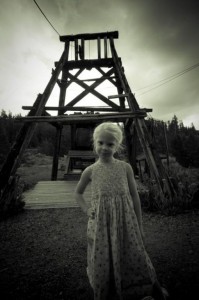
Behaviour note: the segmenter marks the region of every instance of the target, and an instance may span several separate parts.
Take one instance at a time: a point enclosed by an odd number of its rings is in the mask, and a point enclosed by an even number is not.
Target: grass
[[[22,163],[18,169],[17,173],[19,174],[22,182],[23,182],[24,186],[24,190],[27,190],[33,188],[38,181],[50,181],[51,179],[52,166],[53,158],[49,156],[39,153],[33,151],[33,152],[29,150],[28,152],[27,150],[22,161]],[[65,169],[63,168],[64,164],[64,159],[62,156],[59,161],[58,178],[59,180],[63,180],[64,174]]]

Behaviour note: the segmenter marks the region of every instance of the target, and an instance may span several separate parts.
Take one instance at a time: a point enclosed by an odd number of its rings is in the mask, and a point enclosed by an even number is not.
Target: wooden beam
[[[89,81],[87,82],[92,81],[102,80],[101,79],[101,77],[99,77],[97,78],[82,79],[78,79],[78,80],[83,81]],[[115,76],[109,77],[108,76],[103,78],[109,80],[109,78],[114,79],[115,79]]]
[[[69,103],[66,106],[67,109],[67,106],[73,106],[89,93],[91,93],[97,97],[105,103],[110,106],[114,108],[118,108],[119,106],[114,103],[104,96],[95,90],[95,88],[105,80],[103,75],[101,78],[101,80],[99,80],[91,85],[90,86],[81,81],[76,78],[71,74],[67,75],[73,80],[75,79],[76,80],[75,82],[85,89],[85,90],[76,97]],[[105,72],[106,76],[110,76],[114,71],[113,68],[106,73]]]
[[[116,81],[115,81],[111,78],[117,78],[117,76],[110,77],[110,76],[106,79],[109,80],[116,88],[117,86]],[[97,69],[104,77],[106,73],[104,72],[106,71],[104,71],[98,67],[96,67],[96,71]]]
[[[130,111],[130,109],[128,108],[122,108],[118,106],[118,108],[111,108],[107,106],[108,107],[92,106],[67,106],[67,111],[96,111],[113,112],[126,111]],[[47,111],[61,111],[65,110],[66,112],[65,106],[56,107],[52,106],[46,106],[45,109]],[[22,106],[22,109],[27,110],[35,109],[31,106]]]
[[[114,65],[113,60],[112,58],[105,58],[107,59],[101,58],[103,59],[87,59],[75,61],[76,60],[70,61],[69,61],[65,64],[64,68],[68,69],[69,70],[84,68],[90,70],[93,68],[100,67],[105,68],[109,68],[113,66]],[[57,62],[55,62],[55,67],[57,64]]]
[[[81,48],[78,49],[80,50],[79,53],[80,59],[84,60],[85,58],[85,46],[84,39],[81,39]]]
[[[78,39],[75,39],[75,61],[79,60],[78,59],[78,49],[79,51],[78,46]]]
[[[112,38],[110,38],[110,44],[112,55],[112,56],[117,73],[123,90],[124,90],[125,94],[129,94],[129,96],[127,99],[129,106],[132,110],[138,110],[139,108],[139,106],[133,94],[132,93],[129,85],[125,75],[124,74],[124,70],[121,63],[120,59],[117,54],[114,44],[114,42]]]
[[[119,32],[117,31],[112,31],[110,32],[92,33],[79,34],[73,35],[68,35],[60,36],[60,41],[63,42],[70,41],[74,41],[76,39],[93,40],[99,39],[98,38],[98,37],[102,39],[102,38],[107,37],[107,38],[111,37],[115,39],[118,39],[119,35]]]
[[[108,96],[108,99],[113,99],[118,98],[127,97],[130,95],[128,94],[117,94],[119,95],[114,95]]]
[[[101,59],[101,40],[98,36],[97,42],[98,50],[98,59]]]
[[[15,121],[22,121],[26,123],[36,122],[52,122],[50,123],[56,122],[64,124],[73,124],[77,123],[77,124],[86,122],[88,123],[92,123],[110,120],[115,121],[120,121],[124,120],[128,118],[142,118],[146,117],[146,113],[140,112],[119,112],[121,113],[93,114],[76,114],[72,115],[54,116],[49,117],[47,116],[39,116],[19,117],[15,118]]]
[[[108,57],[107,52],[107,37],[104,37],[104,58],[107,58]]]

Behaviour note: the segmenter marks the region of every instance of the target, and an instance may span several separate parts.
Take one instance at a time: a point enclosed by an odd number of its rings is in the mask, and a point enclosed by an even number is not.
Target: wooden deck
[[[57,208],[61,208],[78,207],[74,197],[74,191],[78,181],[39,181],[32,190],[27,191],[23,193],[25,203],[25,209],[38,209]],[[85,200],[89,202],[91,193],[90,186],[88,186],[85,192]]]

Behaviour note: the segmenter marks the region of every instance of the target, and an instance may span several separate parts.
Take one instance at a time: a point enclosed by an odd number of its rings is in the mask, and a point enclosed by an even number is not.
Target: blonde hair
[[[111,134],[115,140],[116,141],[118,150],[122,149],[122,144],[121,146],[123,139],[123,133],[121,127],[117,124],[110,122],[106,122],[102,123],[96,127],[93,133],[93,139],[94,149],[95,147],[96,141],[99,135],[103,132],[103,133],[105,132]]]

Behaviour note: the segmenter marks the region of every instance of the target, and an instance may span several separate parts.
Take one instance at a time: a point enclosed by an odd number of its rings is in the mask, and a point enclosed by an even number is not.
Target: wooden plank
[[[98,56],[98,59],[101,59],[101,40],[99,36],[97,40]]]
[[[113,60],[112,58],[109,58],[105,59],[87,59],[75,61],[75,60],[68,61],[64,66],[65,69],[67,70],[71,70],[76,69],[85,68],[89,70],[90,70],[93,68],[100,67],[105,68],[109,68],[113,66]],[[55,62],[55,65],[57,65],[57,62]]]
[[[78,81],[84,81],[82,82],[88,81],[86,82],[101,80],[101,77],[97,77],[99,78],[95,78],[83,79],[79,79],[78,77]],[[106,79],[113,79],[117,78],[114,76],[110,77],[112,76],[106,76],[108,77],[104,76],[103,77],[104,81]],[[73,82],[76,82],[74,79]]]
[[[107,38],[111,37],[115,39],[118,39],[119,35],[119,32],[117,31],[110,31],[110,32],[92,33],[79,34],[73,35],[68,35],[60,36],[60,41],[63,42],[70,41],[74,41],[76,39],[93,40],[95,40],[99,38],[97,37],[102,38],[107,37]]]
[[[108,54],[107,56],[107,37],[104,37],[104,58],[107,58]]]
[[[124,97],[128,97],[130,95],[128,94],[119,94],[117,95],[112,95],[108,96],[108,99],[120,98]]]
[[[84,60],[85,58],[85,43],[83,37],[81,40],[81,48],[80,53],[79,56],[80,54],[80,59]]]
[[[102,106],[67,106],[67,111],[89,111],[96,112],[94,111],[109,112],[120,112],[118,111],[125,112],[130,111],[130,109],[128,108],[122,108],[118,107],[117,109],[115,108],[111,108],[107,106],[108,107]],[[46,106],[45,108],[48,112],[48,110],[53,111],[57,111],[55,110],[61,111],[65,110],[65,106],[58,107],[52,106]],[[34,107],[30,106],[22,106],[22,109],[26,110],[30,110]],[[143,109],[151,112],[153,110],[151,109]]]
[[[76,185],[77,185],[77,181],[43,181],[37,183],[35,187],[31,190],[24,192],[23,195],[25,203],[25,209],[36,209],[57,208],[61,208],[78,207],[74,197],[74,193]],[[91,193],[91,187],[90,185],[86,188],[85,195],[85,199],[88,204],[90,203]]]
[[[78,39],[75,39],[74,43],[75,41],[75,61],[79,60],[78,59],[78,49],[79,51],[78,46]]]
[[[130,112],[126,113],[124,112],[109,114],[110,113],[104,114],[87,114],[73,115],[53,116],[39,116],[21,117],[15,118],[15,121],[32,122],[51,122],[51,123],[55,122],[59,122],[63,124],[69,124],[84,123],[88,122],[91,123],[95,123],[108,120],[117,121],[115,122],[125,120],[128,118],[142,118],[146,117],[146,113],[137,111],[139,112]]]

